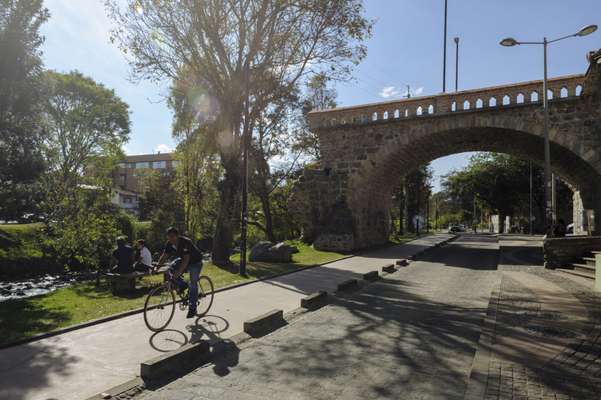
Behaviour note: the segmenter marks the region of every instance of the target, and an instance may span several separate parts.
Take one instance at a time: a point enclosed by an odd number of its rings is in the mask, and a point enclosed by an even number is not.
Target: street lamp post
[[[447,38],[447,30],[448,0],[445,0],[444,7],[444,27],[443,50],[443,93],[446,92],[446,70]]]
[[[455,67],[455,92],[459,91],[458,90],[458,77],[459,57],[459,41],[460,41],[459,37],[454,37],[454,41],[456,45],[456,52],[455,56],[456,60]]]
[[[550,155],[548,99],[548,80],[547,73],[548,69],[547,56],[547,51],[548,45],[572,37],[582,37],[591,34],[597,30],[597,25],[588,25],[576,33],[551,40],[544,37],[542,42],[518,41],[511,37],[503,39],[500,43],[503,46],[510,47],[518,45],[543,45],[544,70],[543,89],[543,102],[544,116],[543,127],[544,131],[545,183],[545,215],[548,235],[552,235],[552,222],[554,211],[552,201],[552,195],[551,164]]]

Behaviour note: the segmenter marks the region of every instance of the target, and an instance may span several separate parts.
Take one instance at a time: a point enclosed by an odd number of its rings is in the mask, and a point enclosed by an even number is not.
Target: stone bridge
[[[320,143],[321,159],[315,166],[305,169],[299,181],[295,195],[305,240],[313,241],[315,248],[348,251],[384,243],[389,239],[392,192],[402,176],[418,166],[444,156],[467,151],[490,151],[510,154],[542,164],[544,159],[542,80],[422,97],[310,112],[309,122]],[[548,86],[552,170],[572,187],[582,208],[596,211],[596,215],[601,215],[601,64],[601,51],[589,53],[589,67],[586,74],[552,78]]]

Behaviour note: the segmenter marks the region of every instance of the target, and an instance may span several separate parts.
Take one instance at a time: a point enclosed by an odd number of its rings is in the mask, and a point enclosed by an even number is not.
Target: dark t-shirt
[[[118,261],[117,266],[117,270],[121,272],[131,272],[133,269],[133,263],[134,251],[132,247],[128,245],[121,246],[114,250],[112,256]]]
[[[175,256],[182,259],[185,255],[189,255],[190,259],[189,264],[194,264],[202,261],[202,254],[189,238],[183,236],[179,236],[178,239],[177,246],[174,246],[169,242],[166,243],[164,252],[171,256]]]

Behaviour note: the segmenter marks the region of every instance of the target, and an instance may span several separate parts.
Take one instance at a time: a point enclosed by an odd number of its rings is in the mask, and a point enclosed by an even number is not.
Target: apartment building
[[[134,214],[138,214],[138,198],[140,190],[139,185],[139,181],[142,176],[152,170],[156,170],[168,172],[176,168],[178,160],[174,160],[173,153],[154,153],[156,154],[136,155],[127,156],[118,164],[118,168],[113,173],[113,191],[112,202],[128,212]]]

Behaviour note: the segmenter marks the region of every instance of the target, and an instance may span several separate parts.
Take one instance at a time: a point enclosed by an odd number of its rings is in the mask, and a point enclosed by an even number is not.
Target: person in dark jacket
[[[112,252],[112,258],[111,271],[117,273],[124,274],[133,272],[133,267],[135,259],[135,253],[132,247],[127,244],[125,237],[120,237],[116,239],[117,244],[117,248]]]

